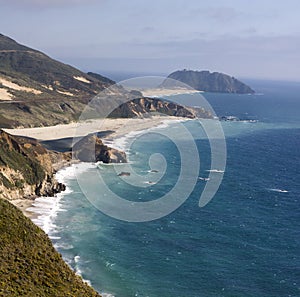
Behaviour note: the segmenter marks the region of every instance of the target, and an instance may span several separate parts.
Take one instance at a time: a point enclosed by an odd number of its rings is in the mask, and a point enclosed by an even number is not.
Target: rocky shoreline
[[[62,168],[78,162],[96,162],[101,161],[104,163],[112,163],[127,162],[125,153],[109,147],[103,144],[102,140],[94,134],[89,135],[81,139],[74,148],[73,155],[71,151],[65,152],[58,152],[46,149],[35,139],[10,135],[0,129],[0,141],[1,145],[0,154],[0,197],[10,201],[18,199],[22,199],[33,200],[37,197],[44,196],[53,196],[58,193],[65,190],[65,185],[57,181],[55,177],[55,173]]]

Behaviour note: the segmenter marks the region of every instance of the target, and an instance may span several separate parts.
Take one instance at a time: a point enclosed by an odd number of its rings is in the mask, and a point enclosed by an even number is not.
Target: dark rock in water
[[[49,179],[45,182],[42,183],[36,188],[35,193],[38,196],[47,196],[52,197],[56,194],[66,190],[66,186],[64,184],[60,183],[53,179],[50,179],[50,176]]]
[[[95,135],[94,134],[90,134],[77,142],[73,147],[73,157],[83,162],[98,162],[100,161],[104,163],[126,163],[127,161],[125,152],[123,152],[113,148],[111,148],[103,144],[102,140]]]
[[[122,172],[117,175],[119,176],[130,176],[130,172]]]
[[[223,116],[219,119],[222,121],[239,121],[241,120],[237,117],[233,116]]]
[[[161,87],[171,88],[176,87],[176,83],[174,80],[181,82],[191,87],[196,90],[208,92],[234,93],[241,94],[252,94],[255,92],[249,86],[240,81],[233,77],[223,73],[215,72],[212,73],[208,71],[181,70],[171,73],[166,80],[162,83]]]

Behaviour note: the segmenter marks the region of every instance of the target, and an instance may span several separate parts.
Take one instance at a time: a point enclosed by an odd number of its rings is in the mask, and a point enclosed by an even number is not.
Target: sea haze
[[[50,214],[50,219],[45,219],[47,230],[59,252],[68,263],[100,292],[122,297],[142,296],[159,297],[188,296],[192,297],[243,296],[267,297],[280,296],[300,296],[300,274],[299,200],[300,128],[300,85],[293,83],[252,81],[251,86],[257,91],[256,95],[204,94],[219,116],[235,116],[246,121],[222,122],[227,144],[227,165],[222,185],[212,201],[202,209],[198,207],[199,197],[210,169],[210,151],[208,141],[200,135],[201,128],[196,120],[183,123],[194,136],[201,160],[198,183],[187,201],[173,213],[158,220],[144,223],[128,223],[108,217],[92,206],[82,193],[74,174],[74,169],[84,176],[89,186],[97,188],[91,181],[100,172],[112,191],[131,200],[155,199],[172,188],[178,177],[181,163],[179,153],[175,145],[165,138],[158,136],[160,129],[176,132],[178,123],[159,128],[138,139],[129,152],[130,160],[138,173],[147,174],[149,169],[148,159],[151,154],[158,152],[166,156],[169,165],[165,175],[158,183],[145,188],[128,185],[119,179],[110,166],[97,166],[93,164],[81,164],[62,170],[59,177],[67,184],[69,191],[59,197],[58,211]],[[194,106],[198,105],[194,95],[187,95],[175,99]],[[127,149],[124,139],[120,142]]]

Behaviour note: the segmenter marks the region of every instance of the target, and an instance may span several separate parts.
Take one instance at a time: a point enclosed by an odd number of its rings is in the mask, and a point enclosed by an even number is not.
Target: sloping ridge
[[[14,87],[10,87],[8,83],[2,81],[2,85],[8,88],[9,92],[13,95],[15,100],[35,98],[55,98],[64,96],[67,97],[81,97],[95,95],[113,82],[113,81],[101,76],[97,77],[89,75],[71,66],[52,59],[43,53],[20,44],[10,38],[0,34],[0,84],[2,79],[18,85],[22,87],[32,88],[39,91],[34,94],[33,92],[18,90]]]
[[[34,296],[47,297],[51,296],[62,297],[67,296],[86,297],[101,296],[96,292],[81,280],[81,278],[75,274],[63,260],[60,254],[56,251],[47,235],[29,219],[24,216],[20,210],[5,200],[0,198],[0,212],[1,216],[0,223],[0,296],[8,296],[12,297],[27,296]]]
[[[47,126],[70,123],[78,120],[83,111],[95,95],[101,94],[107,97],[106,104],[115,97],[128,98],[127,102],[122,104],[122,99],[120,105],[110,116],[115,117],[130,117],[141,116],[145,113],[152,112],[158,112],[173,116],[194,117],[195,113],[191,110],[175,104],[171,104],[163,100],[151,98],[144,98],[140,92],[129,92],[120,86],[113,85],[115,82],[99,74],[88,72],[87,74],[69,65],[64,64],[53,59],[41,52],[22,45],[10,38],[0,34],[0,128],[30,127]],[[208,113],[202,112],[200,116],[207,117]],[[104,92],[109,86],[108,95]]]

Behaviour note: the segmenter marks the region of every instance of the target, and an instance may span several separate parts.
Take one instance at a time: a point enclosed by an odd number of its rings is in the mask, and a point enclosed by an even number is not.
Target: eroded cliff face
[[[37,196],[51,196],[65,189],[64,185],[56,181],[54,177],[55,169],[53,165],[58,163],[65,164],[70,160],[71,155],[46,150],[44,147],[35,140],[21,137],[12,136],[1,130],[0,131],[0,196],[9,200],[23,198],[31,199]]]
[[[61,168],[68,165],[73,162],[96,162],[101,161],[104,163],[122,163],[127,162],[125,153],[104,145],[100,138],[95,135],[89,135],[83,138],[73,149],[73,157],[71,152],[62,153],[45,149],[38,141],[29,138],[13,136],[1,130],[0,131],[0,197],[10,200],[17,199],[33,199],[38,196],[52,196],[64,190],[66,186],[56,180],[54,174]]]

